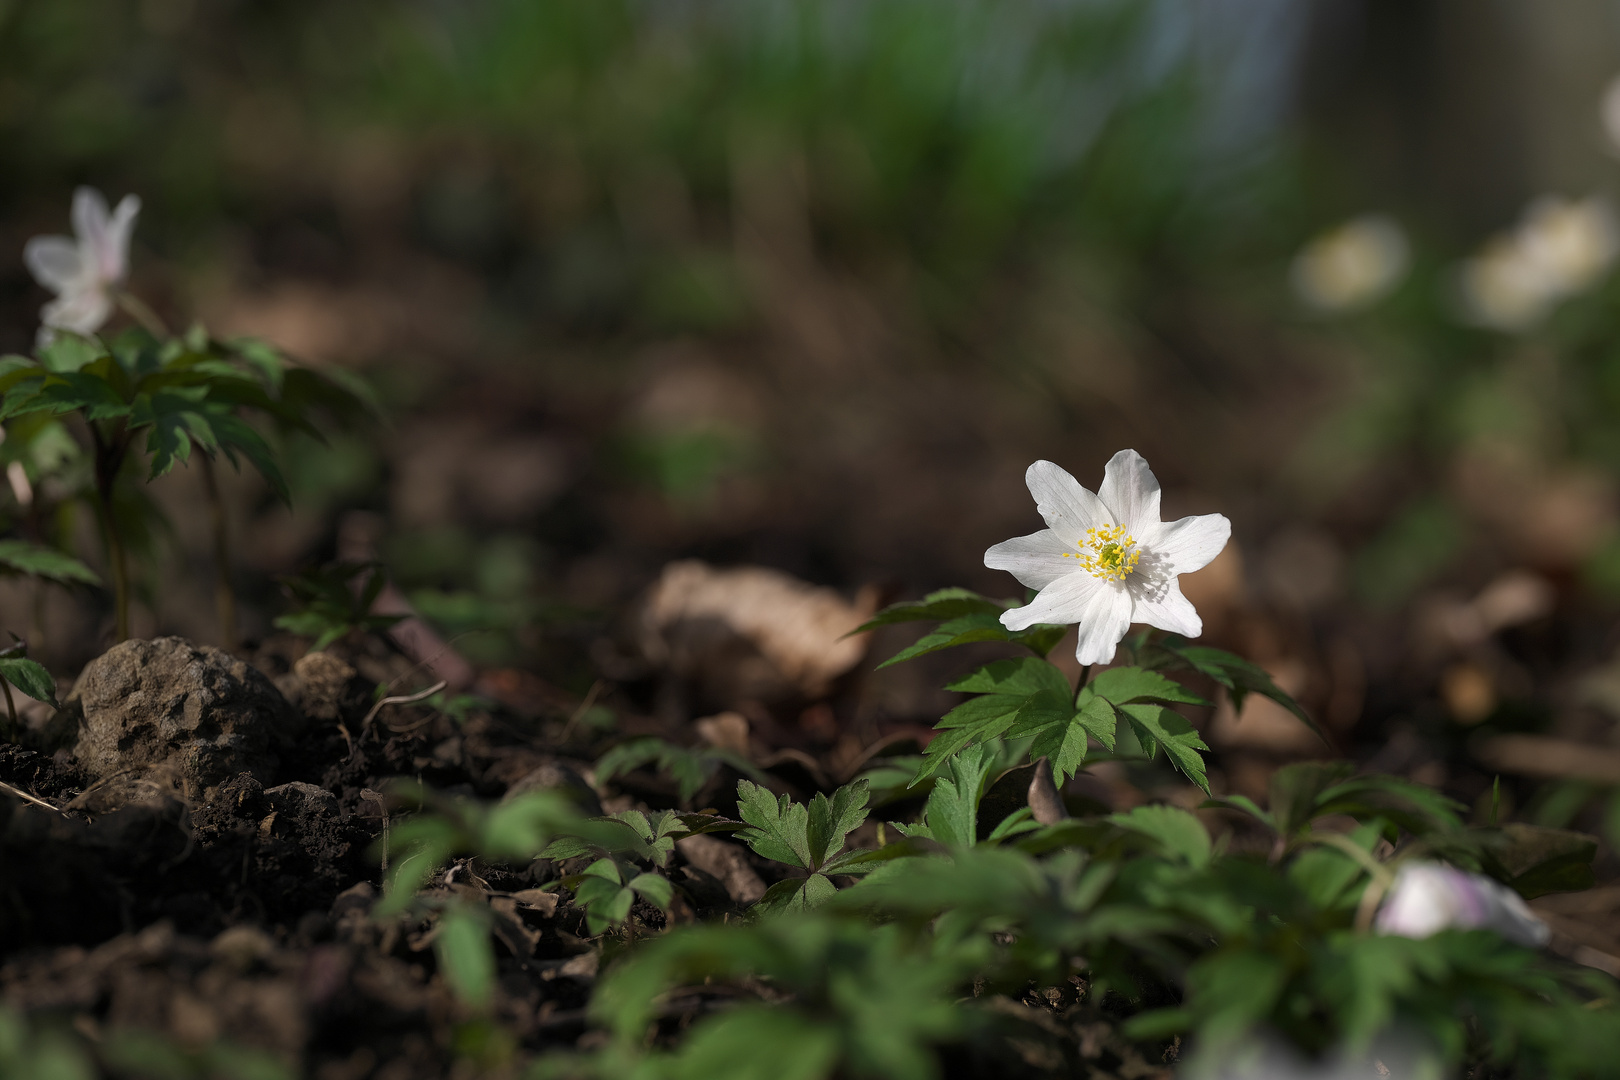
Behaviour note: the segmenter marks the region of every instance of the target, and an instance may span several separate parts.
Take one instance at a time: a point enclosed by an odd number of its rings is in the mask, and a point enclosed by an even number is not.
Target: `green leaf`
[[[80,583],[99,585],[102,581],[91,569],[77,559],[53,548],[16,539],[0,540],[0,563],[20,572],[57,581],[65,584]]]
[[[1481,830],[1486,836],[1484,863],[1485,870],[1529,899],[1550,893],[1580,891],[1596,884],[1592,866],[1596,854],[1597,842],[1595,837],[1582,833],[1521,823],[1512,823],[1495,830]]]
[[[772,914],[809,911],[825,903],[838,893],[837,887],[828,877],[820,873],[813,873],[803,880],[789,879],[773,884],[753,907],[761,912]]]
[[[1157,672],[1137,667],[1120,667],[1106,670],[1100,673],[1088,683],[1085,689],[1117,706],[1138,703],[1152,703],[1167,705],[1180,703],[1207,706],[1211,703]]]
[[[868,782],[864,779],[859,779],[839,788],[830,802],[823,793],[817,793],[809,805],[806,832],[806,845],[810,860],[809,868],[816,869],[841,850],[847,835],[866,820],[869,797]]]
[[[1203,673],[1228,690],[1235,711],[1240,711],[1247,693],[1258,693],[1283,706],[1322,740],[1324,744],[1331,745],[1326,733],[1291,696],[1276,686],[1270,675],[1257,665],[1232,653],[1211,647],[1190,645],[1176,635],[1171,635],[1154,646],[1181,664]]]
[[[1145,751],[1151,756],[1155,746],[1162,747],[1176,768],[1207,793],[1209,791],[1204,761],[1200,753],[1209,749],[1187,720],[1175,712],[1157,705],[1133,704],[1119,707],[1120,713],[1125,716]]]
[[[657,874],[649,873],[642,873],[633,878],[627,883],[628,887],[662,910],[668,912],[673,899],[673,888],[667,880]]]
[[[977,840],[977,815],[990,767],[989,755],[981,744],[965,748],[949,760],[951,776],[939,780],[931,791],[924,810],[922,829],[903,830],[905,835],[926,837],[952,848],[960,849],[971,847]]]
[[[26,657],[0,657],[0,677],[31,698],[53,705],[57,705],[55,681],[44,666]]]
[[[1212,852],[1211,840],[1201,821],[1193,814],[1174,806],[1162,805],[1149,805],[1136,808],[1127,813],[1114,814],[1107,819],[1121,827],[1154,840],[1166,854],[1180,858],[1196,869],[1201,869],[1209,864]]]
[[[879,612],[851,633],[860,633],[882,626],[905,622],[931,620],[945,621],[965,616],[987,614],[998,618],[1005,606],[964,588],[946,588],[930,594],[921,601],[895,604]]]
[[[1307,828],[1316,817],[1320,816],[1319,803],[1323,793],[1342,784],[1355,768],[1349,762],[1301,762],[1284,766],[1274,773],[1269,784],[1270,822],[1279,833],[1290,838]]]
[[[973,613],[946,621],[933,631],[878,665],[879,669],[944,649],[982,641],[1010,641],[1012,636],[1001,624],[997,615],[986,613]]]
[[[739,815],[750,827],[739,832],[738,836],[758,854],[774,861],[808,870],[814,868],[809,837],[809,812],[803,805],[795,803],[786,795],[775,797],[767,790],[746,780],[738,782]]]
[[[824,1080],[833,1075],[840,1049],[839,1031],[834,1025],[782,1007],[744,1005],[697,1023],[670,1063],[670,1080]]]
[[[489,1005],[493,997],[496,968],[494,954],[487,925],[464,905],[455,904],[445,910],[434,944],[438,962],[447,982],[459,1000],[470,1007],[481,1010]]]
[[[1038,658],[1020,657],[991,663],[962,678],[947,685],[946,690],[959,692],[1027,696],[1045,690],[1068,697],[1071,692],[1067,678],[1050,662]]]
[[[234,465],[237,453],[247,458],[270,485],[282,503],[290,505],[290,491],[270,446],[259,432],[238,417],[227,413],[212,416],[212,425],[221,449]]]
[[[107,350],[96,340],[75,334],[58,331],[52,334],[52,339],[37,350],[40,365],[51,372],[60,373],[77,372],[90,363],[108,355]]]
[[[1115,749],[1118,724],[1118,714],[1105,700],[1095,697],[1084,699],[1074,721],[1084,729],[1087,734],[1097,739],[1110,752]]]

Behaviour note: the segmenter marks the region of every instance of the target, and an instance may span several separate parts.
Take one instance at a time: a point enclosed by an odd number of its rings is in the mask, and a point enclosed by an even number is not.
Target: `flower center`
[[[1140,555],[1134,537],[1127,535],[1123,525],[1114,525],[1089,529],[1080,545],[1081,551],[1074,553],[1066,553],[1065,557],[1076,557],[1083,568],[1094,576],[1106,580],[1122,581],[1136,568]]]

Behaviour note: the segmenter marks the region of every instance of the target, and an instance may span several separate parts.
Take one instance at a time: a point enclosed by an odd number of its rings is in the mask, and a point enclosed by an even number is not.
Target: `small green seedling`
[[[404,616],[373,613],[372,608],[387,582],[386,572],[377,562],[334,562],[299,575],[279,579],[296,609],[273,620],[276,627],[314,639],[311,651],[319,651],[352,632],[382,633],[399,621]]]

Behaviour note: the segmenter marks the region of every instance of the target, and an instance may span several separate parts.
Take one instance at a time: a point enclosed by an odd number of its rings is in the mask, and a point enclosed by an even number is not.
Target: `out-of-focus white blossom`
[[[1393,218],[1383,214],[1367,214],[1355,218],[1314,238],[1293,260],[1290,277],[1295,291],[1309,306],[1325,312],[1341,313],[1366,307],[1390,293],[1404,277],[1409,265],[1409,246],[1405,234]]]
[[[1133,621],[1191,637],[1201,634],[1201,618],[1179,589],[1178,576],[1201,569],[1217,556],[1230,538],[1231,523],[1221,514],[1190,516],[1171,522],[1160,521],[1160,486],[1144,459],[1135,450],[1121,450],[1107,463],[1103,482],[1096,494],[1082,487],[1074,477],[1050,461],[1037,461],[1026,471],[1026,482],[1049,529],[994,545],[985,553],[985,566],[1011,572],[1021,583],[1040,592],[1028,605],[1004,612],[1000,622],[1014,632],[1039,624],[1078,624],[1077,659],[1083,666],[1108,662]]]
[[[113,312],[118,287],[126,277],[131,234],[142,203],[137,195],[126,195],[112,213],[100,191],[82,186],[75,191],[71,214],[75,237],[49,236],[31,238],[24,249],[24,263],[40,284],[58,295],[40,311],[45,330],[57,329],[91,335],[101,328]]]
[[[1374,921],[1380,933],[1416,938],[1424,938],[1445,929],[1491,929],[1509,941],[1528,946],[1543,946],[1551,935],[1547,925],[1534,915],[1516,892],[1485,876],[1433,862],[1409,862],[1402,865]]]
[[[1620,153],[1620,76],[1616,76],[1608,85],[1604,93],[1601,104],[1601,119],[1612,149]]]
[[[1547,195],[1531,203],[1518,227],[1489,241],[1481,253],[1463,264],[1458,278],[1461,294],[1468,316],[1477,323],[1500,330],[1514,331],[1528,328],[1546,316],[1556,304],[1593,286],[1620,256],[1620,225],[1610,204],[1597,195],[1576,201]]]

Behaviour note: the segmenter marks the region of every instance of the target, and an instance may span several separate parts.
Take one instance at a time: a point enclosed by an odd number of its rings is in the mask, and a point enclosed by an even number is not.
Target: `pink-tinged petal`
[[[1133,449],[1118,451],[1106,465],[1104,479],[1098,490],[1098,497],[1117,523],[1125,526],[1128,532],[1140,540],[1145,532],[1160,524],[1160,485],[1143,457]]]
[[[1132,615],[1133,601],[1127,589],[1117,582],[1105,582],[1092,578],[1102,586],[1094,595],[1090,608],[1079,621],[1076,657],[1082,665],[1105,664],[1113,659],[1119,642],[1128,631]]]
[[[1041,590],[1028,605],[1006,611],[1000,617],[1000,621],[1008,630],[1016,632],[1037,624],[1067,624],[1079,622],[1091,612],[1096,594],[1105,586],[1104,582],[1084,572],[1077,572],[1059,578]]]
[[[1039,590],[1043,589],[1059,578],[1078,569],[1075,548],[1059,539],[1051,530],[1042,530],[1036,533],[1002,542],[987,549],[983,563],[989,568],[1007,571],[1013,574],[1022,585]]]
[[[98,265],[102,280],[111,283],[121,282],[126,275],[128,266],[128,255],[133,228],[142,204],[138,196],[131,194],[122,199],[113,213],[104,236],[105,247],[97,253]]]
[[[60,236],[44,236],[30,239],[24,248],[24,262],[31,274],[39,284],[59,294],[72,286],[84,270],[79,249],[70,239]]]
[[[1223,514],[1212,514],[1188,517],[1162,524],[1157,531],[1138,539],[1145,551],[1150,552],[1164,574],[1170,576],[1194,572],[1209,564],[1222,550],[1230,539],[1231,523]]]
[[[1134,606],[1132,622],[1142,623],[1190,638],[1197,638],[1202,632],[1201,619],[1191,602],[1184,597],[1177,582],[1172,578],[1158,588],[1149,590],[1133,590]]]
[[[1098,497],[1080,485],[1071,474],[1050,461],[1040,460],[1031,465],[1026,472],[1026,483],[1036,502],[1038,511],[1051,529],[1062,539],[1072,543],[1078,542],[1090,528],[1111,524],[1112,520],[1106,508]]]
[[[85,335],[93,334],[105,324],[112,312],[112,301],[103,290],[95,289],[68,292],[41,309],[41,321],[47,327],[74,332]]]

